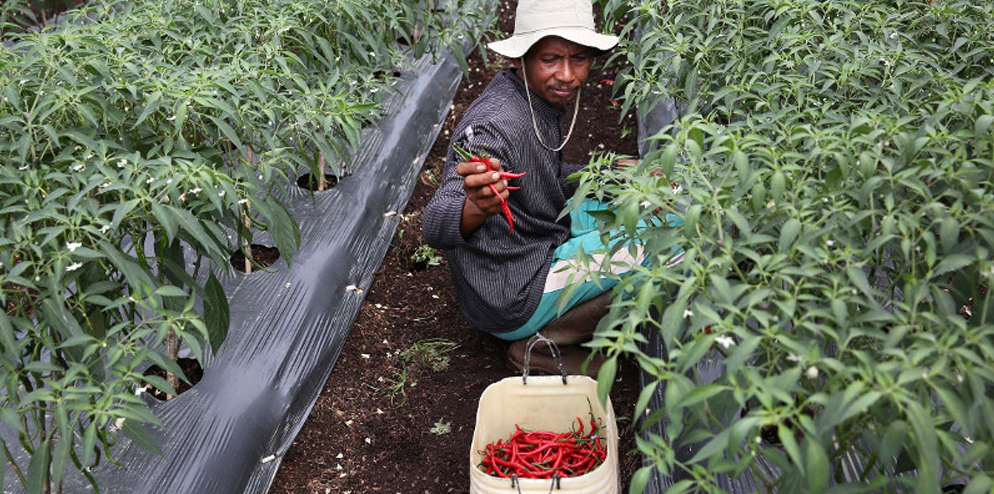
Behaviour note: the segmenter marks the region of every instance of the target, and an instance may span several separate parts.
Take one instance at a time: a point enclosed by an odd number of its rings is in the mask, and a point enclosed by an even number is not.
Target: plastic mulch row
[[[228,337],[215,356],[204,363],[204,378],[191,389],[165,403],[144,395],[164,427],[149,429],[164,454],[159,456],[122,437],[112,453],[126,468],[114,467],[105,461],[93,472],[102,493],[172,494],[177,493],[267,493],[283,457],[306,420],[338,358],[374,275],[387,251],[425,159],[442,126],[463,73],[454,55],[448,53],[437,56],[425,55],[404,72],[377,123],[365,129],[346,176],[329,191],[314,194],[304,189],[292,191],[287,204],[301,226],[301,246],[290,267],[282,259],[265,271],[246,275],[232,271],[230,266],[216,267],[230,301],[231,321]],[[64,492],[91,491],[85,479],[69,467]],[[20,486],[10,474],[5,488],[20,492]],[[268,236],[260,232],[253,241],[266,244]]]

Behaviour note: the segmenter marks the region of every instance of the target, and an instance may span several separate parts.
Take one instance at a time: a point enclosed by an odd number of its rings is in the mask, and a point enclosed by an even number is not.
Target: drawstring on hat
[[[547,150],[555,152],[562,150],[571,137],[577,119],[579,104],[582,91],[582,87],[578,87],[572,119],[568,133],[562,143],[557,147],[553,148],[545,144],[542,139],[537,125],[537,121],[535,116],[527,80],[527,75],[525,71],[525,64],[522,58],[521,68],[522,70],[522,78],[525,84],[527,98],[534,131],[539,143]]]

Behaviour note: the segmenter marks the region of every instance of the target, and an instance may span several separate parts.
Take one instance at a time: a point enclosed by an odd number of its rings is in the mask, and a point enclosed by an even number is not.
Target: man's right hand
[[[461,231],[464,238],[469,236],[490,216],[501,213],[501,202],[509,197],[506,180],[502,179],[499,174],[500,168],[500,160],[490,157],[491,171],[487,171],[487,167],[484,163],[474,162],[461,162],[457,164],[456,171],[463,179],[463,187],[467,197],[463,207],[461,223]],[[493,189],[495,189],[499,195],[495,194]]]

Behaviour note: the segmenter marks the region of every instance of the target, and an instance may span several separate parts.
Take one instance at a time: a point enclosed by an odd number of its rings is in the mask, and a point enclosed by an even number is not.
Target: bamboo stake
[[[243,238],[243,246],[245,254],[245,262],[244,267],[247,274],[252,272],[252,251],[250,242],[247,237]],[[251,228],[251,203],[248,201],[245,205],[245,210],[243,213],[243,224],[247,230]],[[252,149],[248,146],[246,146],[246,153],[249,166],[251,166],[253,158]]]
[[[324,191],[327,187],[327,183],[324,172],[325,166],[325,158],[322,153],[319,158],[318,191]]]
[[[177,336],[174,329],[170,328],[167,333],[166,338],[166,349],[167,357],[173,361],[178,362],[178,345]],[[166,373],[167,381],[174,390],[178,389],[179,385],[179,380],[177,375],[167,371]],[[172,399],[173,395],[167,393],[166,400]]]

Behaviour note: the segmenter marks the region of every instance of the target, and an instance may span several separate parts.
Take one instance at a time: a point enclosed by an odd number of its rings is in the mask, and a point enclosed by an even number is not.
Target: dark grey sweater
[[[451,140],[440,185],[424,212],[423,235],[429,246],[443,250],[451,269],[461,310],[475,328],[492,333],[507,332],[518,328],[528,320],[539,304],[554,250],[570,237],[569,217],[557,219],[577,186],[566,183],[566,177],[583,167],[564,163],[561,152],[552,152],[542,147],[535,136],[525,94],[525,85],[513,68],[497,74],[481,95],[469,108],[457,126]],[[508,204],[515,218],[513,234],[508,235],[509,225],[502,214],[492,216],[468,238],[464,239],[460,232],[461,213],[466,196],[462,186],[463,178],[454,171],[459,159],[453,148],[455,144],[476,154],[482,154],[500,159],[503,169],[528,173],[523,177],[509,180],[509,185],[522,187],[510,193]],[[538,127],[544,142],[551,147],[557,147],[562,141],[561,119],[566,111],[553,107],[532,92],[532,102]],[[468,140],[469,126],[473,137]]]

